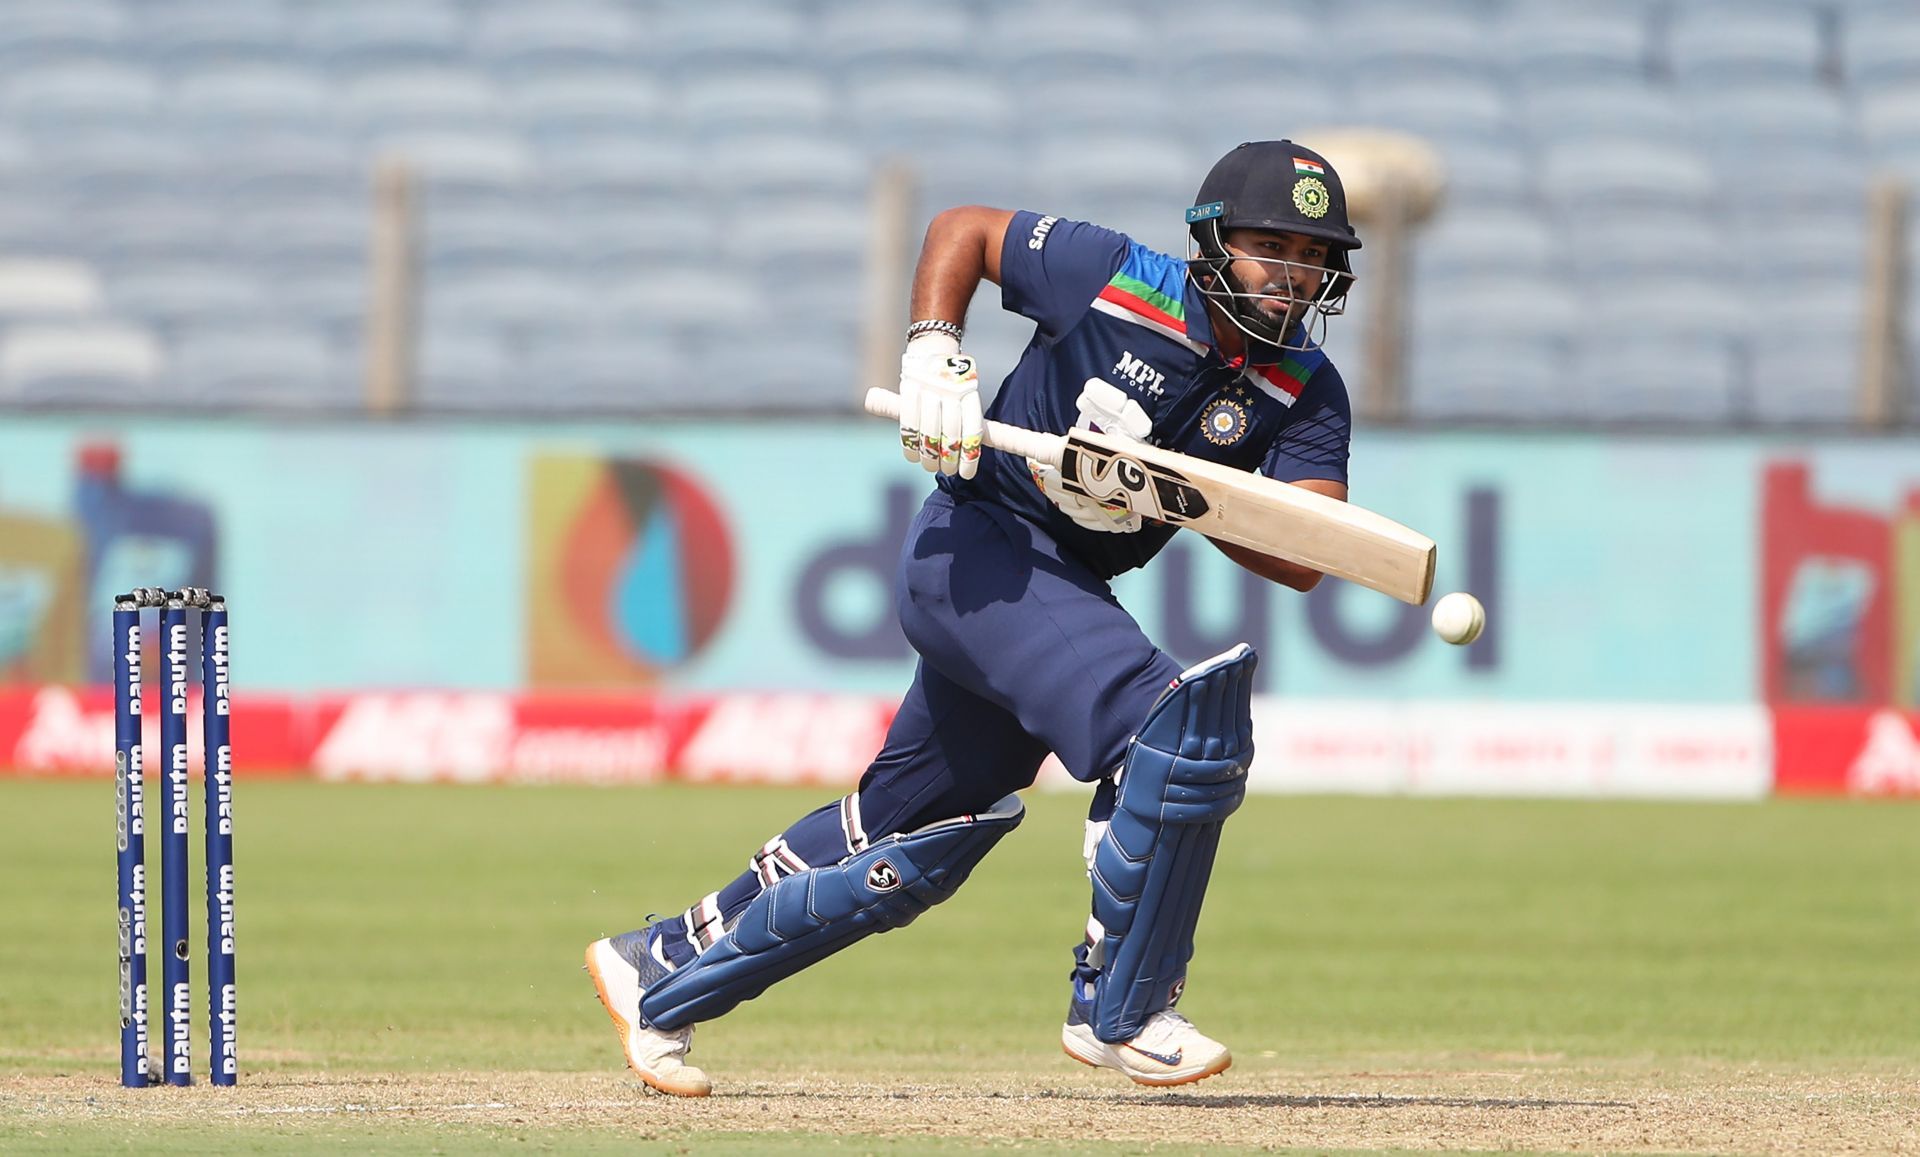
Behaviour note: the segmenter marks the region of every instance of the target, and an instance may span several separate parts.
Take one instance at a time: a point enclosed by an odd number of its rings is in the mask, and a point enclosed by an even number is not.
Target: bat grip
[[[988,419],[984,424],[983,436],[986,445],[998,450],[1027,457],[1058,468],[1061,463],[1065,440],[1063,436],[1034,431]],[[897,393],[878,387],[868,389],[864,404],[866,412],[877,417],[898,420],[900,400]]]

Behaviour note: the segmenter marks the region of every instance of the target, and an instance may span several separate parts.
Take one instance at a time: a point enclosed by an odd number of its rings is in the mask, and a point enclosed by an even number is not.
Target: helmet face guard
[[[1340,178],[1323,156],[1291,140],[1243,143],[1216,163],[1203,182],[1195,205],[1185,212],[1189,228],[1188,279],[1248,337],[1289,350],[1305,350],[1320,344],[1329,317],[1342,313],[1354,279],[1349,255],[1362,245],[1348,221],[1345,194]],[[1306,236],[1325,242],[1330,254],[1324,266],[1233,254],[1226,247],[1225,234],[1235,228],[1251,228]],[[1229,269],[1234,261],[1256,262],[1270,273],[1264,284],[1249,290],[1235,283]],[[1296,296],[1291,287],[1309,283],[1318,274],[1319,288],[1309,296]],[[1284,320],[1262,310],[1264,302],[1286,305]]]
[[[1248,337],[1292,352],[1318,347],[1324,339],[1328,319],[1344,312],[1347,295],[1354,280],[1344,249],[1332,244],[1327,265],[1318,265],[1231,253],[1227,248],[1218,218],[1195,222],[1189,233],[1187,261],[1189,275],[1199,292],[1218,307]],[[1267,282],[1258,290],[1247,290],[1237,285],[1228,268],[1235,261],[1259,264],[1268,274]],[[1296,295],[1290,287],[1310,283],[1318,276],[1318,289],[1310,295]],[[1261,308],[1263,303],[1276,303],[1287,307],[1284,319],[1277,318]]]

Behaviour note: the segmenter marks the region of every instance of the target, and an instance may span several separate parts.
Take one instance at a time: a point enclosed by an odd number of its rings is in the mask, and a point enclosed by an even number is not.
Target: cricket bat
[[[1142,516],[1304,565],[1417,606],[1425,603],[1432,589],[1437,549],[1432,539],[1375,512],[1252,472],[1088,430],[1076,429],[1060,436],[988,420],[983,437],[989,447],[1048,463],[1060,471],[1065,490],[1094,500],[1123,507]],[[865,410],[878,417],[898,419],[899,396],[877,386],[866,393]]]

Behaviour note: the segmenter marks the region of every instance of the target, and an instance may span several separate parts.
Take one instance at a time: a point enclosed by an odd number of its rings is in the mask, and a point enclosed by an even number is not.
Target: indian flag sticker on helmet
[[[1320,163],[1310,159],[1297,156],[1293,157],[1296,173],[1317,176],[1325,176],[1325,167]]]
[[[1292,192],[1293,205],[1303,216],[1314,219],[1322,218],[1327,214],[1330,204],[1330,194],[1323,182],[1314,177],[1302,177],[1295,182]]]

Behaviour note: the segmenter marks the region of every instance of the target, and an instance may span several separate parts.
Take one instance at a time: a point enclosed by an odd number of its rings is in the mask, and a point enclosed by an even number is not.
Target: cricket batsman
[[[920,660],[885,743],[852,793],[804,816],[754,850],[742,874],[673,917],[588,945],[585,962],[636,1075],[665,1094],[706,1096],[711,1082],[686,1060],[693,1028],[866,936],[902,926],[955,893],[978,862],[1024,815],[1019,797],[1050,751],[1093,792],[1083,845],[1093,896],[1084,939],[1075,950],[1062,1046],[1075,1059],[1152,1086],[1192,1083],[1227,1069],[1231,1054],[1176,1011],[1222,825],[1243,800],[1252,750],[1249,702],[1255,653],[1245,642],[1186,669],[1154,645],[1109,589],[1111,577],[1150,562],[1175,529],[1067,492],[1053,468],[982,446],[983,412],[974,360],[962,352],[964,311],[983,277],[999,285],[1004,307],[1033,321],[1035,334],[994,398],[991,417],[1053,434],[1083,426],[1267,475],[1344,501],[1351,419],[1344,381],[1319,347],[1327,318],[1343,308],[1358,247],[1339,176],[1320,154],[1283,139],[1241,144],[1211,168],[1187,212],[1187,256],[1173,258],[1091,223],[976,206],[949,209],[932,219],[917,265],[900,380],[900,442],[906,457],[938,476],[906,539],[896,578],[897,615]],[[1309,568],[1237,546],[1216,543],[1236,564],[1303,592],[1322,576]]]

